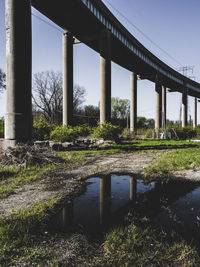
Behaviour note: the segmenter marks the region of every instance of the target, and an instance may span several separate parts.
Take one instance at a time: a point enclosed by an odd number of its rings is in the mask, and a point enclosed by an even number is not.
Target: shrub
[[[39,120],[34,122],[33,127],[33,133],[34,139],[43,141],[44,140],[48,140],[50,137],[50,133],[53,129],[55,126],[47,122],[45,119],[41,118]]]
[[[175,130],[179,139],[189,139],[193,138],[197,136],[197,130],[192,128],[193,127],[188,127],[190,126],[183,128],[175,128]]]
[[[50,139],[54,141],[60,142],[71,141],[75,140],[78,136],[78,132],[70,126],[57,126],[50,134]]]
[[[133,138],[134,134],[130,132],[130,129],[124,128],[122,132],[121,138],[122,137],[126,139],[130,139]]]
[[[94,130],[92,136],[98,138],[103,138],[105,140],[112,140],[117,141],[119,140],[119,136],[122,132],[122,129],[118,126],[113,125],[110,123],[105,122],[105,123],[102,124],[98,123],[98,125]]]
[[[0,121],[0,138],[4,138],[4,121],[2,118]]]
[[[59,126],[57,127],[51,132],[50,137],[51,140],[56,141],[64,142],[67,141],[72,141],[79,137],[84,137],[90,135],[92,128],[90,127],[86,124],[84,124],[84,125],[72,127],[73,126]]]
[[[74,129],[74,131],[76,131],[78,136],[83,137],[89,136],[92,132],[92,128],[87,124],[83,124],[83,125],[76,126],[72,129]]]
[[[147,129],[145,133],[145,138],[152,138],[153,136],[153,129]]]
[[[195,127],[197,128],[195,129],[197,133],[197,137],[199,138],[200,136],[200,126],[197,126],[199,127]]]

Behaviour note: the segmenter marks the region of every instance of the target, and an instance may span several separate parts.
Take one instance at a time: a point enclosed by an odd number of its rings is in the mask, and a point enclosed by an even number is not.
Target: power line
[[[50,23],[38,16],[32,13],[31,13],[33,17],[34,17],[43,22],[49,26],[61,32],[61,33],[65,32],[63,31],[57,27]]]
[[[135,25],[121,12],[111,4],[108,0],[103,0],[106,2],[121,16],[132,26],[139,32],[148,40],[155,46],[168,56],[170,58],[181,66],[184,64],[181,63],[172,56],[158,45],[149,37],[141,30]]]

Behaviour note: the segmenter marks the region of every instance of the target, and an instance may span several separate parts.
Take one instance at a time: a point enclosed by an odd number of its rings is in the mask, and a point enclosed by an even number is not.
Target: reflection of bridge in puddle
[[[151,217],[155,217],[161,213],[163,206],[168,206],[180,200],[184,196],[192,192],[197,188],[197,184],[195,183],[179,181],[167,180],[160,182],[159,181],[148,183],[144,183],[144,181],[131,176],[125,175],[118,176],[113,174],[100,178],[96,178],[96,177],[88,179],[88,185],[85,193],[79,197],[78,197],[72,202],[67,204],[58,215],[56,221],[57,224],[64,229],[66,229],[71,225],[75,225],[79,224],[92,231],[99,227],[108,225],[117,221],[121,214],[124,214],[131,208],[135,209],[143,215],[147,215]]]
[[[62,210],[62,214],[59,214],[60,219],[62,218],[62,224],[64,228],[74,223],[80,223],[86,221],[86,225],[89,219],[96,224],[102,225],[108,223],[110,218],[115,211],[124,204],[125,206],[131,201],[136,200],[137,188],[137,180],[131,176],[129,185],[130,189],[130,194],[128,198],[128,184],[126,183],[122,190],[121,195],[118,188],[121,184],[117,179],[117,177],[113,177],[114,183],[113,182],[114,192],[112,192],[111,177],[116,175],[108,175],[102,178],[92,178],[87,181],[92,180],[91,184],[88,185],[88,187],[95,184],[97,187],[95,188],[100,190],[99,191],[91,189],[96,197],[92,201],[93,195],[91,198],[90,192],[87,199],[88,188],[86,193],[76,199],[70,203],[67,204]],[[83,209],[82,208],[84,202],[85,202],[85,216],[87,216],[84,221]],[[128,180],[128,176],[122,176],[124,180],[123,182]],[[117,193],[119,193],[119,199],[117,199]],[[97,185],[95,180],[100,181]],[[94,204],[96,209],[96,212],[94,212]],[[117,203],[111,203],[115,201]],[[92,217],[88,218],[88,215]],[[80,201],[83,201],[81,204]]]

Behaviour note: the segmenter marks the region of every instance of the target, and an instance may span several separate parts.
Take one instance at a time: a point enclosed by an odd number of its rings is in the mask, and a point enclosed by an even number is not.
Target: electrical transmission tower
[[[180,73],[188,78],[193,79],[191,80],[195,80],[195,77],[196,76],[190,75],[194,73],[194,66],[183,66],[185,67],[181,67],[177,68],[177,71],[180,72]],[[180,107],[180,119],[179,117],[180,121],[180,125],[181,124],[182,110],[182,102],[181,100]],[[190,121],[190,125],[191,123],[191,116],[189,113]],[[190,109],[188,105],[188,110],[190,114]]]
[[[194,66],[185,66],[177,68],[177,71],[181,73],[183,75],[189,78],[190,75],[188,75],[188,71],[190,74],[193,74],[194,70]]]

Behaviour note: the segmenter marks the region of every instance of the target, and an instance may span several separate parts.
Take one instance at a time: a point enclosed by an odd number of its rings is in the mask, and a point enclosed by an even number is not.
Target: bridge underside
[[[100,42],[102,35],[106,28],[88,9],[80,0],[75,0],[71,1],[61,0],[57,1],[53,0],[32,0],[32,6],[50,19],[55,23],[65,30],[70,32],[79,40],[100,54]],[[118,39],[111,33],[111,60],[116,63],[125,68],[140,75],[143,79],[147,79],[155,83],[157,71],[142,60],[137,56],[129,49]],[[164,86],[176,91],[182,92],[183,90],[182,86],[178,83],[170,79],[165,76],[162,76],[162,82]],[[188,90],[188,94],[196,97],[200,94],[192,90]]]
[[[32,57],[31,22],[31,5],[66,31],[69,33],[63,33],[63,125],[73,125],[73,51],[74,37],[82,42],[100,54],[100,74],[101,88],[100,111],[100,122],[103,123],[111,120],[111,61],[112,61],[131,71],[131,83],[130,120],[131,132],[135,133],[136,128],[135,124],[137,117],[137,79],[139,74],[141,79],[147,79],[155,83],[156,99],[156,107],[155,128],[157,131],[166,124],[166,88],[170,88],[171,91],[178,91],[182,93],[182,106],[183,114],[182,125],[184,128],[187,124],[187,96],[190,95],[198,97],[200,90],[200,84],[190,80],[186,77],[178,73],[156,57],[134,38],[112,14],[100,0],[83,0],[34,0],[30,1],[24,0],[6,0],[6,50],[7,68],[6,73],[7,79],[6,83],[7,91],[7,111],[5,117],[5,147],[12,146],[19,142],[28,142],[32,140],[32,133],[31,76]],[[93,13],[94,9],[93,3],[99,8]],[[187,87],[192,88],[189,91]],[[93,8],[90,12],[91,5]]]

